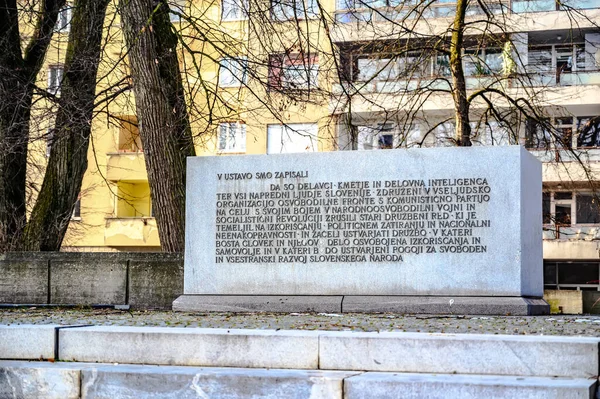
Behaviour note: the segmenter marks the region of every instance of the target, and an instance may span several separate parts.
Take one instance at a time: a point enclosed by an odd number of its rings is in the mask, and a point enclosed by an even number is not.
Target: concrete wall
[[[550,311],[554,314],[580,314],[583,312],[582,291],[570,290],[544,290],[544,298],[550,305]]]
[[[14,253],[0,254],[0,304],[27,304],[130,305],[134,308],[171,308],[172,301],[183,293],[183,256],[179,254],[153,253],[45,253]]]

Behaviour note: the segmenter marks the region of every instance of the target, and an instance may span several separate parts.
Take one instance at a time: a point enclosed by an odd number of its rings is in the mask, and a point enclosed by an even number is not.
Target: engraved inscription
[[[487,177],[472,177],[445,179],[369,180],[335,182],[331,181],[309,182],[309,171],[266,171],[257,173],[238,173],[218,174],[219,187],[216,197],[215,262],[220,263],[296,263],[341,262],[392,263],[405,261],[408,257],[444,253],[467,255],[487,252],[486,232],[493,226],[487,216],[492,190]],[[257,179],[261,184],[249,184]]]

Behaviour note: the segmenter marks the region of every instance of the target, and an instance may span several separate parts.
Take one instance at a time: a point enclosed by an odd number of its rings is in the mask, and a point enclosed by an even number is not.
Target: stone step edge
[[[454,372],[468,374],[586,377],[599,375],[598,349],[600,338],[498,335],[474,334],[441,334],[390,332],[357,332],[329,331],[179,328],[174,327],[64,326],[0,326],[0,358],[26,360],[51,359],[71,361],[229,367],[338,370],[356,370],[429,373]],[[447,355],[441,360],[434,349],[442,345],[446,347]],[[473,350],[488,360],[473,360]],[[558,356],[563,359],[559,364],[550,360]],[[400,358],[395,354],[401,350],[406,355]],[[338,355],[352,352],[352,356]],[[196,350],[190,351],[190,344]],[[29,348],[34,342],[37,346]]]
[[[510,376],[408,373],[396,373],[279,369],[216,368],[203,367],[86,363],[54,362],[0,361],[0,370],[7,378],[0,381],[0,392],[3,391],[2,383],[30,390],[20,393],[27,397],[34,397],[39,394],[52,392],[56,396],[48,396],[49,399],[79,398],[108,391],[114,393],[116,387],[122,387],[130,393],[143,387],[138,393],[140,399],[146,398],[143,394],[148,392],[148,384],[152,383],[173,392],[189,389],[221,389],[225,387],[234,390],[240,380],[246,384],[240,397],[245,397],[248,378],[258,381],[262,388],[285,386],[289,393],[308,386],[320,388],[315,398],[340,399],[346,394],[358,391],[363,393],[378,389],[395,390],[406,393],[406,389],[429,389],[439,391],[452,389],[469,390],[471,397],[482,389],[495,390],[512,389],[513,393],[523,390],[528,392],[532,389],[546,391],[556,397],[562,397],[566,392],[575,393],[593,398],[597,388],[597,379],[583,378],[528,377]]]

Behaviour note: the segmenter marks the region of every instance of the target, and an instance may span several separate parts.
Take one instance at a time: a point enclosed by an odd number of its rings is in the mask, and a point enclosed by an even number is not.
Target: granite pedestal
[[[184,294],[174,302],[173,309],[184,311],[316,311],[493,314],[544,314],[549,310],[543,299],[541,189],[541,164],[521,146],[405,149],[376,152],[346,152],[225,157],[195,157],[188,160]]]

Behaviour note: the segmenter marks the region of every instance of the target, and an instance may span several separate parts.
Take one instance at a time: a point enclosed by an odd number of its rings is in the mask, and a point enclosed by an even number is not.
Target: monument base
[[[349,313],[373,313],[386,312],[406,314],[443,314],[480,315],[549,315],[550,307],[542,298],[512,297],[452,297],[430,296],[312,296],[212,295],[182,295],[173,302],[173,311],[218,312],[279,312],[283,313],[296,312]]]

